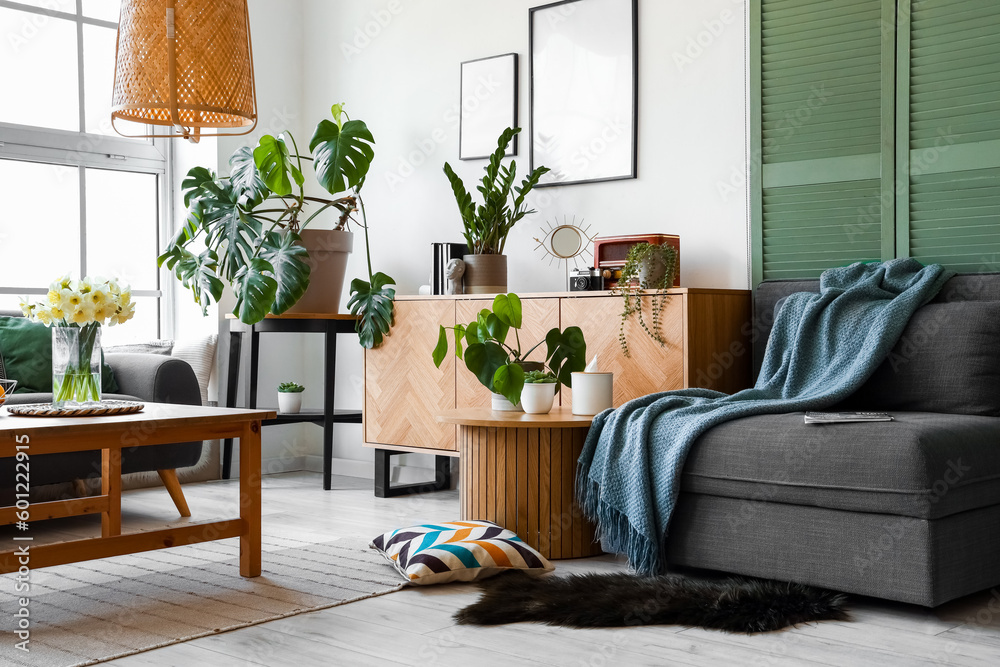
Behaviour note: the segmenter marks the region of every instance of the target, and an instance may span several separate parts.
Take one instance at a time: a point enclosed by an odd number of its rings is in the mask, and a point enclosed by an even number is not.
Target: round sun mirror
[[[583,247],[584,241],[579,228],[571,225],[563,225],[554,230],[550,237],[551,253],[557,257],[566,259],[575,257]]]

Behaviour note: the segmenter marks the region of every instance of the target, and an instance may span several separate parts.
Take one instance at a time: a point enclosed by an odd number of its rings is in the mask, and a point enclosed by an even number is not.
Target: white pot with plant
[[[551,412],[558,383],[558,379],[553,373],[545,371],[530,371],[525,374],[524,384],[521,395],[521,405],[526,414],[546,414]]]
[[[455,354],[493,395],[492,408],[498,411],[519,411],[523,410],[523,392],[528,389],[527,377],[534,373],[552,376],[552,396],[561,383],[571,387],[572,373],[582,371],[586,365],[586,344],[582,330],[574,325],[561,330],[557,327],[550,330],[542,341],[523,351],[519,335],[523,324],[521,300],[515,293],[496,295],[491,309],[481,309],[476,321],[451,327],[440,326],[438,343],[431,356],[439,369],[449,351],[447,328],[454,331]],[[544,362],[525,361],[535,350],[544,347]]]
[[[302,393],[305,389],[305,387],[294,382],[283,382],[278,387],[278,404],[279,412],[283,414],[297,414],[301,411],[302,401]]]
[[[508,235],[513,226],[524,217],[536,211],[527,209],[525,198],[549,169],[539,166],[522,181],[519,188],[514,185],[516,165],[512,160],[507,167],[502,164],[508,145],[521,128],[508,128],[499,136],[497,151],[491,156],[479,189],[485,202],[477,207],[462,180],[446,161],[444,168],[453,190],[464,226],[464,235],[470,254],[463,257],[465,264],[464,282],[466,294],[501,294],[507,291],[507,257],[503,254]]]
[[[394,294],[392,277],[372,271],[367,222],[361,190],[374,158],[374,139],[363,120],[348,119],[342,104],[332,106],[332,117],[319,122],[308,146],[310,154],[302,154],[292,134],[264,135],[255,148],[241,147],[230,157],[231,176],[222,178],[203,166],[191,169],[181,184],[188,217],[157,262],[171,270],[204,309],[221,298],[227,282],[237,298],[234,313],[244,324],[253,325],[270,314],[279,315],[289,312],[338,313],[348,254],[353,250],[353,235],[348,226],[358,212],[365,234],[368,280],[352,280],[348,308],[359,317],[356,327],[363,347],[378,347],[391,326]],[[305,195],[306,163],[312,163],[317,182],[332,198]],[[332,230],[305,229],[321,214],[332,207],[338,214]]]

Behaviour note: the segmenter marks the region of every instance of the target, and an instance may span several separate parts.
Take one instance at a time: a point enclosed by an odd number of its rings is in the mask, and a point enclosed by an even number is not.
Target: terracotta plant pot
[[[340,312],[340,302],[344,284],[348,258],[353,249],[354,233],[345,231],[308,229],[300,232],[302,244],[309,252],[308,263],[311,269],[309,287],[301,299],[286,312],[290,313],[309,313],[336,314]]]
[[[462,258],[466,265],[464,276],[465,294],[499,294],[507,292],[507,257],[503,255],[466,255]]]

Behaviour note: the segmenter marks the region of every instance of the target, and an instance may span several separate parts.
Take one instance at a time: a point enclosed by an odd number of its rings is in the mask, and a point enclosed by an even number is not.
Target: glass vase
[[[71,326],[58,326],[52,328],[53,405],[58,408],[86,407],[100,402],[102,382],[101,371],[101,326],[96,322],[81,327]]]

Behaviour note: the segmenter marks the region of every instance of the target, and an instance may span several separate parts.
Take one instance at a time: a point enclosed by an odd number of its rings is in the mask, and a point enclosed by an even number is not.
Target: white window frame
[[[76,22],[79,112],[79,128],[78,132],[0,122],[0,159],[5,159],[73,167],[77,168],[79,181],[80,243],[80,277],[88,275],[87,248],[86,168],[153,174],[157,177],[157,238],[160,248],[165,247],[171,232],[169,222],[172,218],[172,153],[170,141],[166,139],[131,140],[115,135],[106,135],[86,132],[86,92],[84,83],[83,26],[88,25],[117,29],[118,23],[83,16],[82,0],[76,0],[76,14],[6,0],[0,0],[0,7]],[[158,306],[157,338],[172,332],[172,282],[164,279],[162,271],[158,271],[156,290],[132,290],[135,297],[156,297]],[[30,296],[46,294],[48,286],[9,285],[0,284],[0,295]]]

